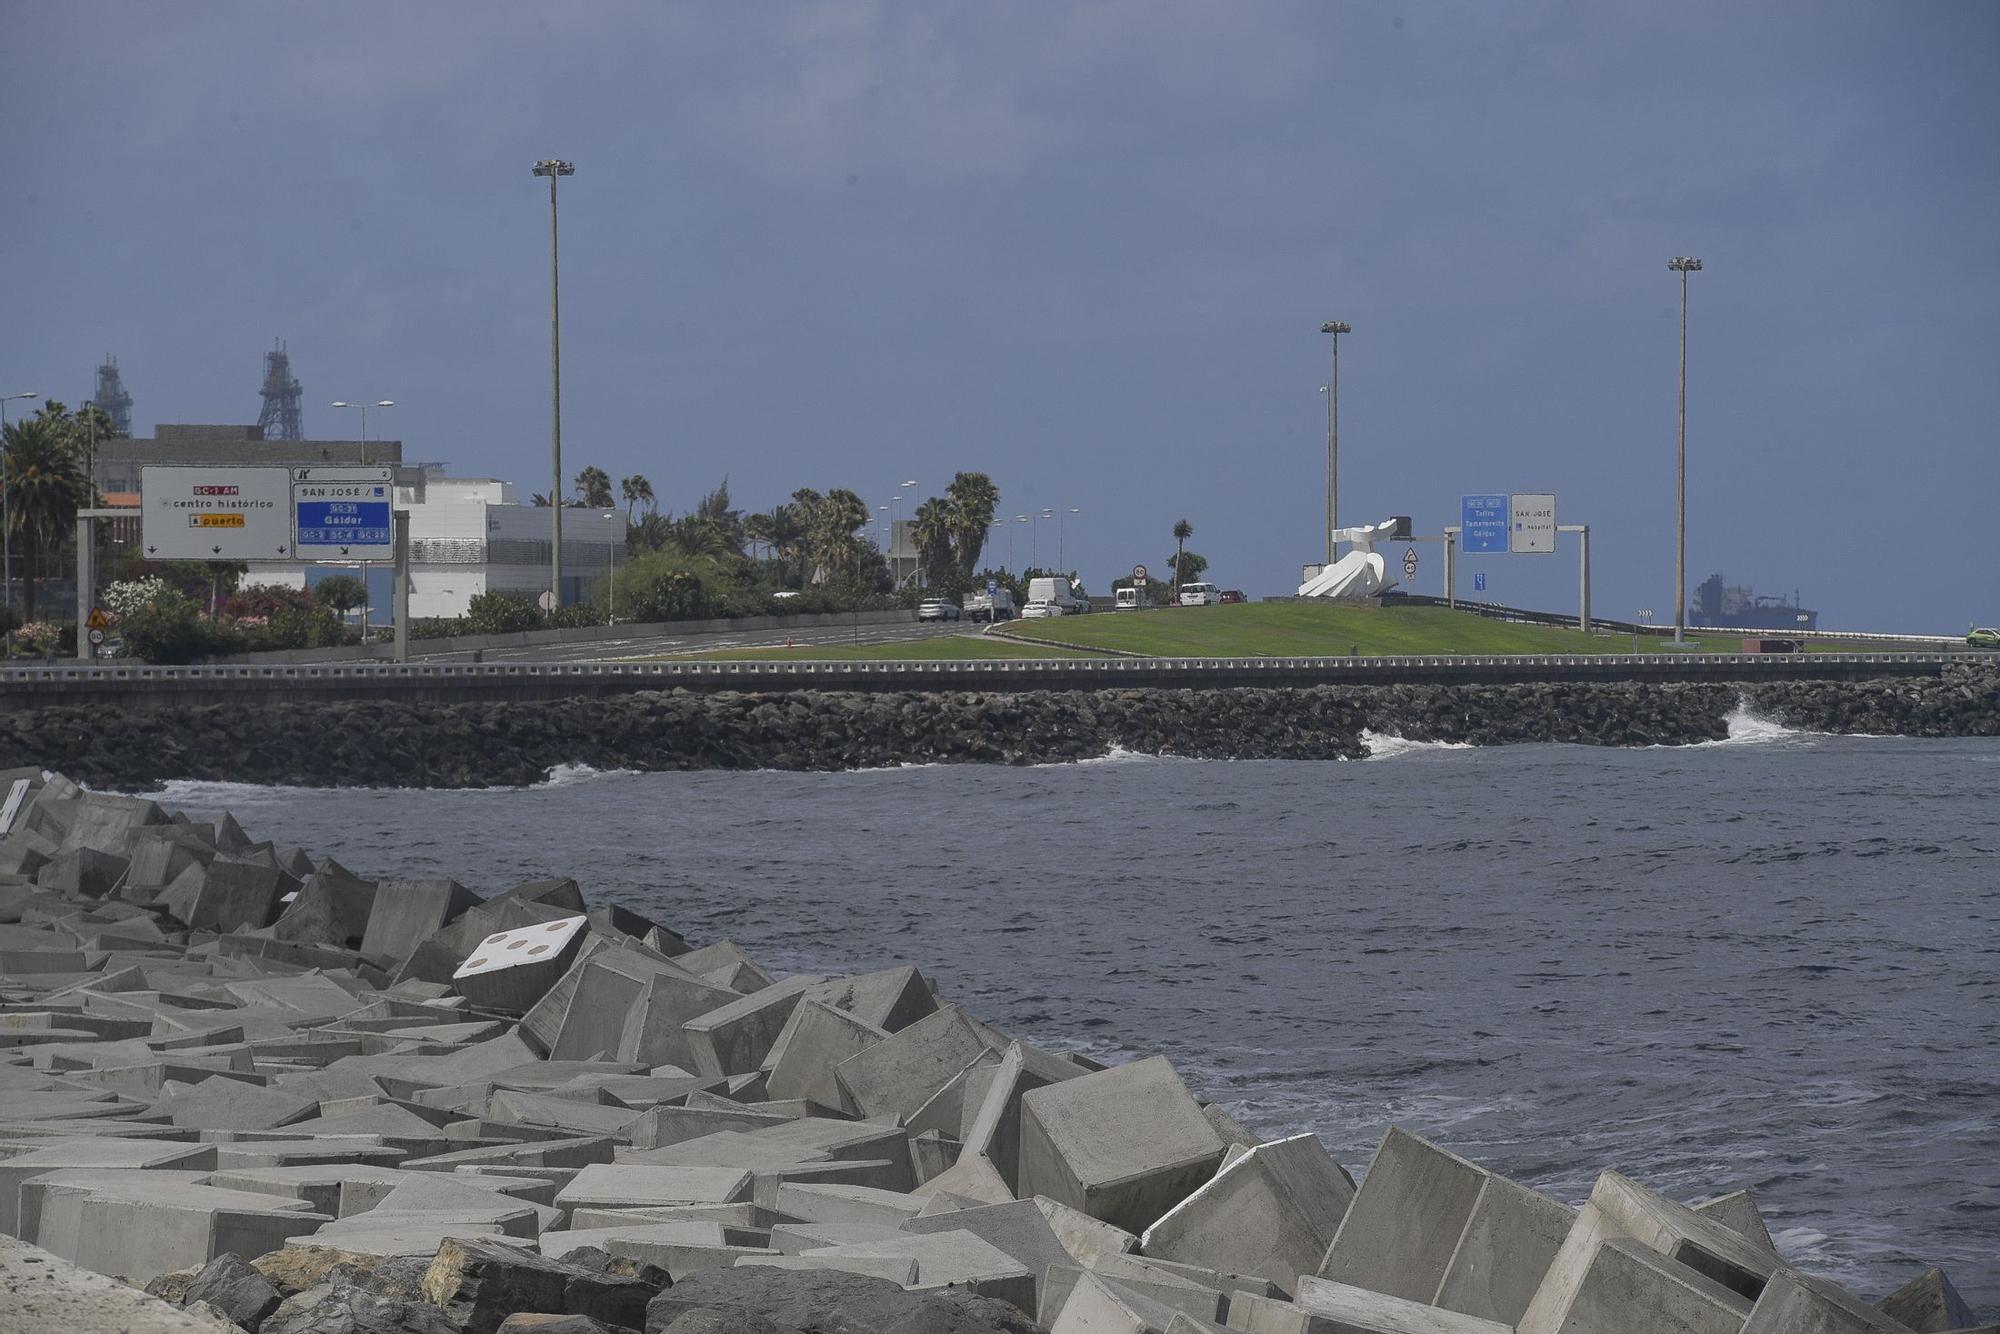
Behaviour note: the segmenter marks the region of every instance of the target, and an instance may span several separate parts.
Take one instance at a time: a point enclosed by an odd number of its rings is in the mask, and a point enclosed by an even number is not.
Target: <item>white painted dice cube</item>
[[[477,945],[453,975],[452,984],[456,991],[478,1006],[516,1013],[526,1012],[569,969],[588,934],[588,917],[578,915],[490,934]]]

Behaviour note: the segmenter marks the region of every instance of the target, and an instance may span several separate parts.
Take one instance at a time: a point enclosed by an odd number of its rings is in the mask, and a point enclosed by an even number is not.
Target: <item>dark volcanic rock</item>
[[[262,1325],[260,1334],[461,1334],[460,1327],[452,1322],[441,1309],[426,1303],[385,1298],[347,1284],[332,1283],[316,1286],[287,1298]]]
[[[235,1323],[254,1334],[283,1300],[277,1288],[239,1256],[227,1252],[207,1264],[187,1284],[183,1293],[183,1306],[205,1300]]]
[[[1013,692],[799,692],[757,695],[676,691],[510,703],[336,702],[243,707],[202,706],[162,712],[60,707],[0,714],[0,766],[27,762],[60,768],[99,788],[140,789],[174,778],[299,785],[484,787],[536,783],[560,763],[646,770],[735,769],[833,770],[913,763],[1050,763],[1101,756],[1114,749],[1216,759],[1344,759],[1364,755],[1363,730],[1421,740],[1491,745],[1538,742],[1614,745],[1674,744],[1723,738],[1728,714],[1741,703],[1786,724],[1815,731],[1936,736],[2000,736],[2000,672],[1983,664],[1952,665],[1941,677],[1723,685],[1566,682],[1504,685],[1403,685]],[[315,896],[295,912],[330,921],[352,913]]]
[[[763,1320],[783,1334],[1019,1334],[1042,1334],[1041,1328],[1010,1304],[951,1288],[909,1293],[889,1280],[831,1270],[807,1271],[752,1266],[697,1271],[653,1300],[646,1317],[646,1334],[705,1334],[709,1330],[746,1334],[767,1328],[752,1321]],[[715,1320],[716,1313],[726,1313],[730,1320]]]

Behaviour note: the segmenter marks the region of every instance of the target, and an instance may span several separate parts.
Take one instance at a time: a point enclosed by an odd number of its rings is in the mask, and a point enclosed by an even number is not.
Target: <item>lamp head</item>
[[[560,160],[544,160],[536,163],[532,169],[532,174],[538,177],[570,176],[575,174],[575,168],[571,162]]]
[[[1337,335],[1352,332],[1351,324],[1341,321],[1331,321],[1322,325],[1320,332]]]
[[[1699,258],[1683,256],[1678,256],[1670,260],[1668,266],[1672,271],[1687,272],[1701,271],[1703,266]]]

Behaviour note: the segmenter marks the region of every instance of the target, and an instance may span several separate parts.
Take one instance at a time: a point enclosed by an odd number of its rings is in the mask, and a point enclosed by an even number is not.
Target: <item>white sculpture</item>
[[[1397,583],[1389,574],[1384,557],[1374,551],[1373,543],[1390,539],[1396,526],[1395,520],[1391,519],[1377,524],[1333,530],[1335,544],[1342,542],[1351,544],[1350,551],[1299,586],[1297,596],[1359,601],[1379,595]]]

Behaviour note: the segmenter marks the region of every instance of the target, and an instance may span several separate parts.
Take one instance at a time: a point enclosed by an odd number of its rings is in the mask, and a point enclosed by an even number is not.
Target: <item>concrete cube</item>
[[[1300,1278],[1296,1306],[1316,1323],[1303,1326],[1317,1334],[1514,1334],[1510,1326],[1357,1287],[1308,1276]],[[1638,1327],[1613,1324],[1604,1326],[1583,1326],[1589,1329],[1619,1330],[1623,1334],[1642,1334]]]
[[[217,859],[205,865],[196,862],[185,868],[157,899],[177,920],[189,927],[226,933],[243,929],[257,929],[269,925],[278,914],[280,897],[296,885],[277,868]]]
[[[40,887],[74,898],[102,899],[111,893],[129,868],[129,861],[125,856],[88,847],[79,847],[60,853],[37,871],[36,882]]]
[[[1130,1231],[1143,1231],[1215,1173],[1225,1147],[1169,1063],[1157,1057],[1028,1092],[1021,1099],[1020,1195],[1044,1195]]]
[[[1026,1043],[1014,1042],[1002,1053],[1000,1063],[987,1075],[977,1067],[967,1075],[966,1109],[971,1115],[961,1128],[961,1161],[970,1158],[984,1159],[1010,1191],[1027,1197],[1036,1191],[1020,1191],[1021,1111],[1022,1098],[1031,1091],[1084,1077],[1085,1071],[1068,1061]],[[984,1075],[985,1091],[974,1100],[972,1091]]]
[[[813,991],[813,999],[850,1013],[865,1022],[894,1034],[939,1008],[935,993],[917,968],[905,965],[825,982]]]
[[[849,1102],[835,1073],[837,1065],[881,1043],[891,1035],[854,1015],[809,998],[795,1008],[766,1058],[767,1090],[772,1099],[805,1098],[831,1107],[846,1108]]]
[[[1387,1131],[1329,1249],[1317,1271],[1318,1277],[1423,1304],[1433,1302],[1487,1177],[1485,1170],[1411,1133],[1394,1126]]]
[[[709,1075],[731,1075],[751,1073],[761,1069],[770,1050],[804,996],[820,984],[819,978],[799,975],[690,1019],[684,1029],[696,1072]]]
[[[361,946],[361,953],[372,960],[400,963],[408,959],[421,942],[479,902],[462,884],[450,879],[419,880],[385,880],[378,883]]]
[[[981,1036],[957,1006],[945,1006],[840,1062],[835,1069],[838,1085],[855,1108],[864,1116],[899,1115],[907,1119],[974,1061],[988,1058],[990,1054]]]
[[[1779,1270],[1772,1275],[1743,1326],[1741,1334],[1906,1334],[1912,1327],[1863,1302],[1835,1284],[1788,1270]]]
[[[588,925],[586,917],[577,915],[516,930],[495,932],[480,942],[452,975],[453,989],[478,1006],[517,1014],[525,1012],[567,971],[581,947]]]
[[[1326,1151],[1315,1134],[1304,1134],[1255,1148],[1236,1159],[1160,1218],[1146,1232],[1141,1245],[1145,1255],[1264,1277],[1288,1293],[1294,1290],[1299,1276],[1317,1270],[1356,1191],[1351,1177]]]
[[[1876,1308],[1918,1334],[1942,1334],[1974,1325],[1976,1317],[1960,1296],[1942,1268],[1933,1267],[1877,1303]]]
[[[1633,1239],[1615,1236],[1573,1248],[1566,1244],[1517,1329],[1523,1334],[1561,1334],[1584,1330],[1616,1330],[1623,1334],[1741,1334],[1752,1307],[1748,1298]],[[1572,1239],[1594,1233],[1593,1209],[1587,1206],[1572,1232]]]

